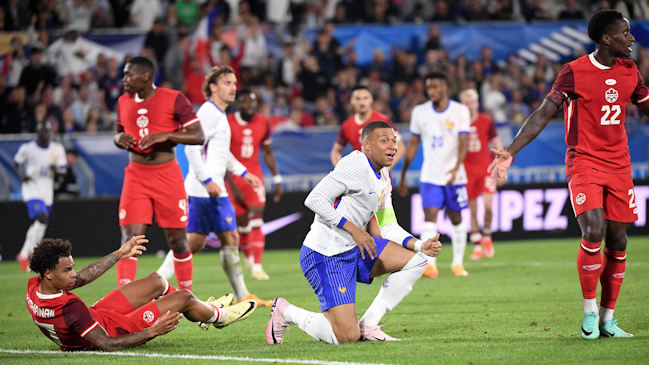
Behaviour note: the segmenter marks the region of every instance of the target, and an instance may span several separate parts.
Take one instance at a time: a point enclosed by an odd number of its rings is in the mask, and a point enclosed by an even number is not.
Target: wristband
[[[206,180],[202,182],[204,183],[202,184],[206,185],[211,182],[213,181],[211,177]]]
[[[272,176],[272,181],[274,185],[282,184],[283,182],[282,176],[279,174]]]
[[[422,250],[421,248],[424,242],[420,240],[417,240],[414,244],[414,251],[417,252],[422,252]]]
[[[248,170],[246,170],[239,176],[243,178],[244,176],[245,178],[245,176],[248,172]]]

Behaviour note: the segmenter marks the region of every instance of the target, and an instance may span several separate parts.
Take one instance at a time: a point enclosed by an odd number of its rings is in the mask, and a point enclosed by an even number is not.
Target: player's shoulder
[[[478,117],[477,120],[480,124],[481,123],[488,125],[492,123],[493,123],[493,118],[490,116],[486,114],[482,113],[478,113]]]
[[[267,117],[259,113],[255,113],[249,123],[250,125],[254,126],[254,128],[264,129],[268,127],[268,121]]]
[[[136,94],[123,93],[118,99],[118,103],[122,103],[127,102],[134,101],[134,95]]]
[[[183,93],[180,91],[161,87],[157,87],[156,89],[156,93],[160,93],[160,96],[162,96],[166,98],[174,99]]]
[[[429,100],[421,104],[416,105],[413,109],[412,111],[413,115],[415,113],[419,113],[427,111],[432,111],[432,101]]]
[[[636,64],[633,60],[629,59],[625,59],[619,58],[618,57],[617,62],[622,67],[634,70],[637,69],[637,65]]]
[[[382,113],[375,110],[372,111],[371,120],[369,121],[383,121],[390,122],[391,120],[391,118],[387,115]]]
[[[345,168],[349,166],[353,166],[358,167],[359,162],[363,161],[364,158],[366,158],[365,154],[362,152],[357,150],[353,150],[347,155],[342,158],[341,159],[336,166],[336,167]]]
[[[204,102],[199,108],[197,114],[204,115],[217,116],[221,116],[226,117],[224,112],[217,106],[212,102],[208,100],[208,101]]]
[[[470,112],[467,106],[461,103],[454,100],[449,100],[449,110],[454,113],[465,114],[470,114]]]
[[[356,119],[355,114],[348,118],[341,124],[341,128],[347,128],[351,125],[352,125],[356,124],[355,117]]]
[[[235,113],[229,113],[231,114],[227,114],[227,119],[230,124],[235,123],[236,123],[236,118]]]

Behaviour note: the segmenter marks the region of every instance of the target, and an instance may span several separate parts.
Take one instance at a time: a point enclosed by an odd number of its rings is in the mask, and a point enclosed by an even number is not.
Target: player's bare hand
[[[217,197],[221,195],[222,191],[218,185],[213,181],[210,181],[206,186],[207,191],[210,197]]]
[[[118,251],[119,259],[123,259],[137,255],[141,255],[147,249],[143,244],[149,243],[149,240],[145,238],[145,235],[139,235],[133,237],[121,247]]]
[[[456,168],[454,168],[454,169],[448,172],[449,178],[446,184],[447,185],[451,185],[455,180],[457,173],[458,169]]]
[[[247,172],[243,178],[246,182],[254,188],[257,188],[261,186],[262,184],[261,180],[255,175]]]
[[[130,135],[123,132],[115,135],[114,140],[115,144],[124,149],[130,149],[136,146],[136,142],[135,138]]]
[[[274,193],[273,198],[274,202],[278,202],[280,200],[283,193],[283,191],[282,184],[275,184],[274,187]]]
[[[408,188],[407,188],[405,179],[401,179],[398,186],[397,190],[399,194],[400,195],[404,197],[408,195]]]
[[[365,259],[366,252],[373,261],[378,255],[376,253],[376,245],[372,237],[364,230],[357,227],[350,233],[354,242],[356,242],[359,247],[362,259]]]
[[[144,150],[149,148],[156,144],[165,142],[169,139],[169,134],[167,133],[156,133],[152,134],[146,135],[140,140],[139,145],[140,149]]]
[[[158,319],[149,329],[149,333],[154,336],[164,335],[174,330],[180,321],[184,316],[178,312],[172,312],[168,311],[160,317]]]
[[[441,250],[442,246],[441,242],[439,240],[440,234],[438,234],[433,238],[431,238],[424,242],[421,247],[422,253],[423,253],[428,256],[433,257],[437,257]]]
[[[497,177],[505,179],[507,178],[506,172],[511,165],[513,159],[511,153],[506,150],[502,150],[490,149],[496,156],[492,162],[488,167],[487,172],[491,174],[492,177]]]

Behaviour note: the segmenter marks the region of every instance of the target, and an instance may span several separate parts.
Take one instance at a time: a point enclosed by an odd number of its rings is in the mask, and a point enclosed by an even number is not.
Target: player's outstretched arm
[[[73,289],[86,285],[93,281],[103,274],[120,260],[136,255],[140,255],[147,249],[142,245],[149,242],[143,234],[132,238],[119,249],[108,255],[98,261],[83,268],[78,272]]]
[[[106,351],[114,351],[132,348],[140,345],[158,336],[166,334],[175,329],[180,320],[183,316],[176,312],[171,314],[169,311],[158,319],[154,325],[141,331],[135,333],[114,337],[109,337],[102,327],[98,326],[86,335],[85,339],[101,350]]]
[[[406,149],[404,162],[402,168],[401,175],[401,179],[399,183],[398,190],[399,194],[403,196],[407,196],[406,177],[406,173],[416,154],[419,146],[420,141],[420,137],[416,135],[412,134],[410,140]]]
[[[205,141],[205,137],[202,129],[200,123],[194,123],[194,124],[187,126],[183,132],[173,132],[157,133],[146,135],[140,140],[139,147],[144,150],[156,144],[170,141],[170,142],[188,145],[202,145]]]
[[[494,177],[497,176],[502,178],[506,178],[506,172],[512,162],[513,157],[523,148],[538,136],[548,123],[551,118],[557,113],[559,107],[566,97],[560,90],[554,90],[552,94],[545,99],[540,107],[529,116],[508,148],[500,151],[492,149],[492,152],[497,156],[489,166],[487,171]]]

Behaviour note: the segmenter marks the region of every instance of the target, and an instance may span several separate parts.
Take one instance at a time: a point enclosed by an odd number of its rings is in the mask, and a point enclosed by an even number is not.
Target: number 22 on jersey
[[[618,117],[621,113],[621,105],[603,105],[600,111],[605,112],[601,118],[601,125],[617,125],[621,123]]]

